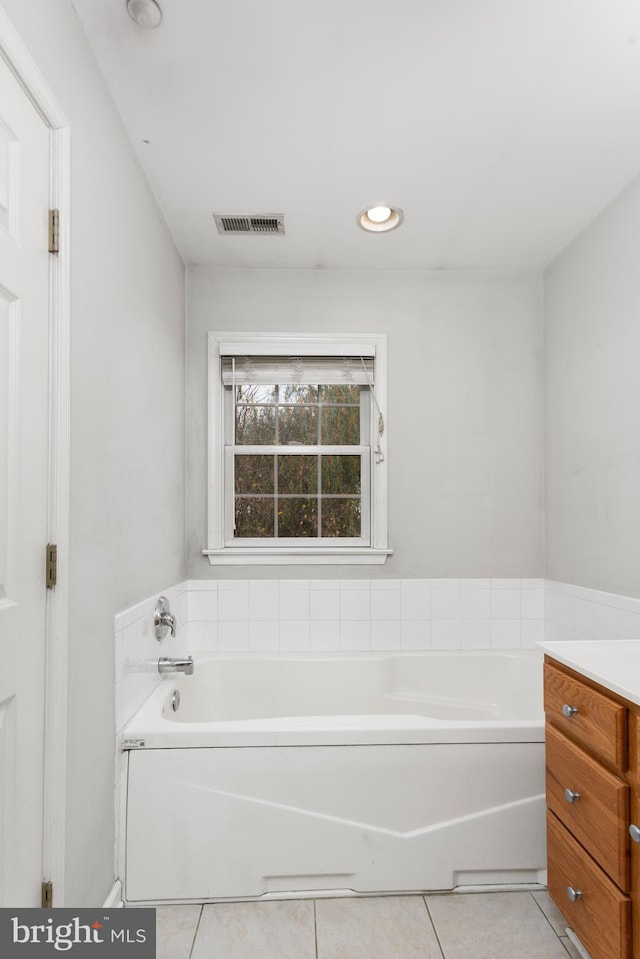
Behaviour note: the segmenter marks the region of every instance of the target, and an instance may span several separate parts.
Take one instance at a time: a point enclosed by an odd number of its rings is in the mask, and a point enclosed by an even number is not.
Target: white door
[[[0,906],[39,906],[42,877],[44,693],[46,592],[45,581],[45,555],[47,528],[49,302],[47,237],[49,182],[49,130],[0,57]]]

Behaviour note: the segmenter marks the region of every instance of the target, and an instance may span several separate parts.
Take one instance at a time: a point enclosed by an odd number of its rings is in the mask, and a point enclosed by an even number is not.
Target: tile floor
[[[162,906],[157,908],[157,959],[568,959],[581,959],[565,933],[566,924],[546,891],[518,892],[459,893],[367,898],[350,898]]]

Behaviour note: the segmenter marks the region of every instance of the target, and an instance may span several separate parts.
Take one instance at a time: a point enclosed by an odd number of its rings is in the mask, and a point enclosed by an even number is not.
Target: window
[[[266,378],[278,383],[235,382],[225,389],[227,432],[225,447],[225,486],[226,518],[225,541],[227,545],[264,545],[268,542],[291,546],[301,539],[352,545],[369,545],[369,512],[368,505],[370,448],[362,443],[361,435],[369,419],[368,387],[317,382],[301,384],[286,381],[286,375],[273,368]],[[234,362],[228,379],[240,375],[243,380],[265,378],[256,372],[245,373]]]
[[[383,563],[388,554],[386,522],[385,397],[386,340],[385,336],[307,336],[243,334],[209,334],[209,543],[205,553],[212,563]]]

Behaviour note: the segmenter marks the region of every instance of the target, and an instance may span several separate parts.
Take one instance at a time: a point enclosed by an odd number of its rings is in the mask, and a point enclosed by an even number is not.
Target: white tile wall
[[[401,646],[402,650],[410,650],[431,649],[431,635],[432,625],[431,621],[416,621],[404,620],[401,624]]]
[[[308,619],[290,620],[281,621],[279,633],[279,647],[281,651],[292,652],[303,652],[308,650],[310,645],[310,635],[309,620]]]
[[[332,621],[314,620],[310,620],[310,649],[313,651],[329,651],[339,649],[340,643],[340,624],[339,620]]]
[[[461,647],[464,649],[487,649],[491,647],[491,621],[487,618],[485,619],[465,619],[461,620]]]
[[[248,615],[250,623],[269,622],[278,622],[280,613],[280,593],[277,582],[265,581],[251,581],[249,585],[249,600]]]
[[[491,591],[491,620],[515,620],[520,619],[521,611],[520,595],[521,589],[495,589]]]
[[[359,589],[341,588],[340,608],[341,618],[343,624],[349,621],[370,621],[371,601],[370,590]]]
[[[430,619],[431,612],[431,592],[427,581],[411,580],[401,582],[400,599],[402,621],[425,621]]]
[[[640,638],[640,600],[634,598],[546,580],[544,591],[545,625],[545,639],[553,641],[595,639],[608,640]]]
[[[249,651],[258,653],[273,652],[279,651],[280,647],[279,621],[262,620],[249,623]]]
[[[433,620],[431,627],[431,648],[443,650],[455,650],[461,648],[461,623],[459,618],[455,619],[451,619]]]
[[[444,588],[439,587],[431,587],[431,620],[460,620],[460,587]]]
[[[401,621],[380,620],[371,622],[371,650],[378,651],[399,650],[402,648],[401,627]]]
[[[340,649],[345,652],[354,651],[366,651],[371,649],[371,624],[369,619],[363,620],[343,620],[340,629]]]
[[[189,581],[176,588],[184,593],[189,652],[335,652],[436,649],[532,648],[542,635],[545,606],[545,591],[543,579],[450,579],[426,580],[275,580]],[[131,648],[135,659],[146,646],[136,647],[132,637]]]
[[[399,622],[401,617],[401,590],[399,582],[394,582],[391,587],[380,588],[380,584],[376,583],[372,584],[371,595],[371,621],[390,621]]]
[[[218,622],[218,650],[222,652],[246,652],[249,648],[249,634],[248,623],[245,617],[245,620],[223,621]]]
[[[316,590],[312,587],[310,593],[309,599],[310,601],[309,610],[310,622],[332,621],[337,622],[340,620],[340,593],[339,589],[328,589]]]
[[[187,593],[186,584],[182,583],[164,591],[177,622],[177,634],[175,638],[168,636],[160,642],[156,640],[153,628],[153,611],[160,594],[155,595],[116,615],[114,622],[115,664],[115,729],[119,732],[162,679],[156,668],[158,657],[165,655],[175,656],[187,653],[187,619],[190,611],[196,612],[201,618],[209,617],[207,624],[216,616],[215,591],[194,591],[193,595]],[[204,648],[211,648],[209,641]]]
[[[281,622],[308,622],[310,605],[309,592],[308,583],[303,586],[299,585],[294,590],[281,582],[279,595],[280,617]]]
[[[460,615],[462,620],[489,620],[491,617],[491,592],[490,588],[475,588],[463,587],[460,592]]]

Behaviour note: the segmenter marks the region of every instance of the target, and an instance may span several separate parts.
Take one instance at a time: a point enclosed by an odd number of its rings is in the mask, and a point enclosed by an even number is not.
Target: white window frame
[[[388,547],[387,414],[387,339],[385,334],[308,334],[235,332],[209,332],[208,337],[208,533],[207,548],[202,551],[212,565],[357,565],[382,564],[392,552]],[[369,489],[363,493],[363,503],[370,490],[370,518],[369,545],[309,545],[309,540],[286,541],[286,545],[260,545],[254,540],[241,546],[225,542],[225,494],[225,416],[225,399],[221,371],[221,344],[230,342],[240,345],[247,344],[247,354],[251,355],[251,344],[266,349],[272,347],[280,355],[343,355],[343,350],[354,356],[372,346],[375,352],[375,402],[379,408],[372,410],[370,436],[363,439],[363,445],[371,446]],[[378,409],[385,427],[380,436],[378,432]],[[374,455],[378,445],[383,457]]]

